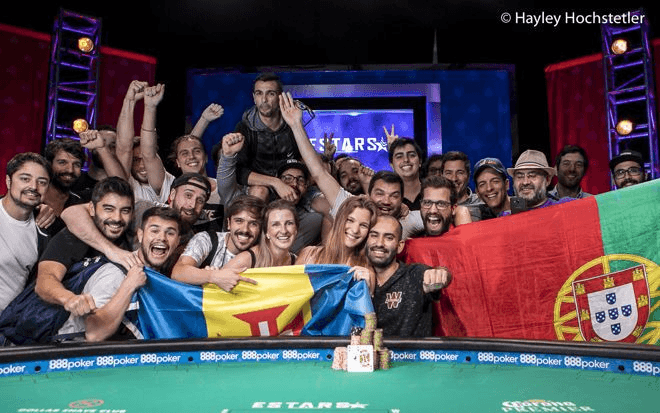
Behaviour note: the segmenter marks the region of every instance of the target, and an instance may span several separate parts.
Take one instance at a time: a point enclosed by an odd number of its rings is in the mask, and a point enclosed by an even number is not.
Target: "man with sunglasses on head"
[[[632,150],[625,150],[613,158],[609,163],[613,181],[617,189],[623,188],[645,182],[647,179],[647,175],[644,169],[644,162],[640,153]]]

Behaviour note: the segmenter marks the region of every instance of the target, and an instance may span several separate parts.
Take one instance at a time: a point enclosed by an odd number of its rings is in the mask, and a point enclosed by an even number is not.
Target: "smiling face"
[[[250,211],[244,210],[228,218],[227,229],[229,233],[229,241],[227,247],[228,250],[234,254],[244,251],[254,245],[258,238],[259,233],[261,229],[261,223],[258,217],[252,214]]]
[[[140,245],[139,256],[143,263],[159,271],[175,251],[180,241],[180,230],[177,222],[156,216],[151,216],[143,224],[143,228],[138,229],[137,235]]]
[[[469,177],[466,166],[464,161],[460,160],[449,160],[444,162],[443,169],[443,176],[448,179],[453,183],[456,190],[458,194],[459,200],[466,193]]]
[[[392,158],[392,167],[395,173],[403,178],[418,178],[421,165],[421,161],[413,145],[411,143],[395,148]]]
[[[363,192],[359,176],[359,171],[361,164],[357,160],[351,159],[341,161],[338,165],[338,172],[339,182],[342,187],[353,195],[358,195]]]
[[[31,210],[40,204],[48,188],[50,180],[47,170],[40,164],[33,162],[25,162],[22,166],[13,173],[11,177],[7,176],[6,179],[7,192],[9,199],[18,207],[25,210]]]
[[[501,212],[505,207],[507,199],[507,190],[509,185],[509,181],[504,179],[501,175],[489,168],[484,170],[476,177],[476,190],[479,197],[490,208],[497,213]]]
[[[389,215],[397,217],[400,215],[402,202],[402,195],[401,186],[397,183],[389,183],[383,180],[377,180],[374,184],[370,194],[370,198],[376,205],[379,215]]]
[[[369,231],[366,246],[366,255],[371,265],[376,268],[385,268],[393,263],[398,253],[402,251],[404,244],[401,239],[401,233],[400,224],[392,217],[380,216],[373,227]]]
[[[93,218],[95,225],[104,236],[110,240],[115,240],[122,236],[127,228],[132,218],[133,210],[132,200],[128,197],[119,195],[115,193],[109,193],[104,196],[94,205],[90,202],[90,214]]]
[[[82,161],[70,153],[64,150],[60,150],[55,155],[52,162],[53,177],[53,181],[60,189],[67,190],[72,187],[81,176]]]
[[[367,236],[369,230],[371,217],[371,213],[368,209],[362,208],[355,208],[348,216],[344,228],[344,244],[346,248],[351,249],[355,248],[363,242]]]
[[[197,139],[189,138],[191,139],[184,139],[178,144],[176,152],[176,163],[183,173],[187,173],[191,172],[203,174],[206,166],[206,155],[203,147],[200,141]]]
[[[520,169],[515,171],[513,176],[514,184],[514,188],[516,195],[524,199],[529,207],[535,207],[543,203],[547,198],[547,186],[549,185],[551,178],[546,172],[540,169]]]
[[[183,185],[171,190],[170,198],[172,201],[171,206],[179,212],[184,221],[190,224],[194,224],[199,217],[204,206],[207,200],[206,192],[197,186],[189,185]]]
[[[295,240],[297,233],[296,221],[292,211],[285,209],[273,209],[268,215],[266,225],[266,238],[275,249],[284,250],[289,250]]]
[[[557,166],[557,175],[559,183],[566,188],[571,189],[577,189],[585,173],[585,161],[582,155],[577,152],[572,153],[568,153],[562,156],[561,160]]]
[[[634,161],[624,161],[615,166],[614,171],[614,180],[615,184],[618,189],[638,184],[644,182],[645,178],[645,173],[640,164]]]
[[[147,173],[146,169],[141,152],[141,148],[138,146],[133,148],[133,154],[131,170],[132,175],[135,180],[142,184],[147,184],[148,182]]]
[[[428,187],[423,190],[420,213],[425,227],[426,234],[430,236],[437,236],[447,232],[451,223],[452,210],[451,201],[451,191],[447,188],[436,188]]]

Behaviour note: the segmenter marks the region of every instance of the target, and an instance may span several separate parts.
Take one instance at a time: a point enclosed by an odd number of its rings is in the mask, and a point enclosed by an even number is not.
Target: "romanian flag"
[[[348,335],[352,326],[364,327],[364,314],[374,311],[365,281],[354,281],[348,271],[350,267],[343,265],[297,265],[291,266],[251,269],[241,274],[257,281],[257,285],[241,282],[229,293],[212,284],[194,286],[174,281],[146,267],[147,284],[138,291],[139,308],[138,312],[139,328],[145,339],[267,336],[274,336],[282,334],[305,335]]]
[[[660,329],[660,179],[595,196],[521,214],[460,226],[439,237],[410,239],[406,246],[406,262],[417,262],[435,266],[443,265],[449,268],[454,278],[436,305],[435,335],[581,341],[608,341],[659,344]]]

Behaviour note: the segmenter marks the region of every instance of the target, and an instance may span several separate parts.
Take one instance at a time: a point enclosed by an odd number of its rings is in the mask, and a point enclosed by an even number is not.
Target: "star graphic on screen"
[[[382,139],[378,142],[376,142],[378,148],[378,152],[382,150],[387,152],[387,142],[383,139],[385,138],[380,138]]]

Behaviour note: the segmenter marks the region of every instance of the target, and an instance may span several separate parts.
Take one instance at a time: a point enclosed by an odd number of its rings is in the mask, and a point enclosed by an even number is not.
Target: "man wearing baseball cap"
[[[535,150],[527,150],[521,154],[516,163],[514,168],[508,168],[507,173],[513,177],[513,183],[515,194],[525,200],[527,209],[534,209],[541,208],[573,200],[575,198],[563,198],[557,201],[548,197],[547,188],[556,172],[555,168],[548,165],[547,158],[542,152]]]
[[[488,210],[489,214],[482,213],[482,219],[497,217],[509,214],[511,209],[510,202],[510,198],[507,192],[509,187],[509,181],[504,167],[500,160],[496,158],[485,158],[475,163],[474,180],[477,194]]]
[[[644,162],[642,156],[639,152],[632,150],[624,150],[612,159],[609,163],[613,181],[617,189],[619,189],[641,183],[647,180],[647,175],[644,170]]]

